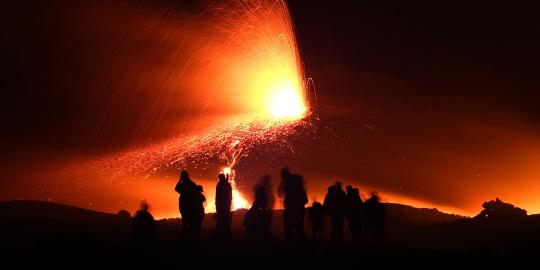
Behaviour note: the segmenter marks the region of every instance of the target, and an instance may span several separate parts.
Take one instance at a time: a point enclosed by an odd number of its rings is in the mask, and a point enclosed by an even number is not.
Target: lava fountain
[[[211,45],[209,53],[219,73],[211,78],[217,85],[208,86],[215,91],[227,93],[234,96],[236,100],[232,102],[243,109],[240,110],[252,116],[257,116],[271,120],[295,120],[303,117],[307,111],[307,105],[303,72],[292,25],[286,4],[281,0],[261,1],[243,1],[235,0],[229,5],[215,7],[210,10],[217,19],[211,23],[212,34],[216,36],[215,44]]]
[[[307,111],[307,105],[303,72],[294,34],[293,28],[286,4],[282,1],[235,1],[234,5],[230,6],[218,27],[217,31],[224,34],[227,49],[220,53],[219,59],[227,63],[229,68],[224,70],[224,79],[230,81],[231,89],[243,89],[242,98],[250,103],[250,115],[261,118],[269,125],[280,124],[284,122],[297,120],[303,118]],[[248,208],[248,203],[236,188],[235,177],[233,168],[241,155],[247,138],[241,140],[235,140],[224,154],[227,164],[226,171],[231,175],[230,180],[233,187],[233,208]]]
[[[182,43],[191,56],[187,58],[178,58],[185,60],[177,83],[183,86],[173,91],[188,91],[198,94],[193,102],[204,102],[200,113],[202,118],[216,111],[224,111],[229,113],[226,119],[219,124],[210,126],[191,134],[183,134],[145,146],[110,154],[87,164],[94,175],[103,175],[108,179],[122,179],[128,176],[140,176],[165,175],[169,177],[177,176],[180,169],[190,169],[201,164],[220,164],[224,171],[229,173],[233,188],[234,209],[246,208],[250,205],[237,188],[235,180],[235,166],[258,144],[271,144],[275,147],[288,146],[287,137],[297,132],[299,128],[309,127],[309,106],[306,92],[307,86],[287,5],[281,0],[228,0],[205,2],[204,10],[180,27],[180,33],[190,38]],[[171,105],[169,99],[152,105],[152,109]],[[214,211],[213,201],[209,200],[206,211]]]

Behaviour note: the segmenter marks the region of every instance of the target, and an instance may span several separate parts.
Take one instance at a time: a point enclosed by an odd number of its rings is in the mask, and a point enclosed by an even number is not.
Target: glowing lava
[[[235,177],[235,171],[233,170],[229,167],[225,167],[222,171],[222,173],[229,176],[229,181],[232,187],[232,193],[233,197],[232,206],[232,210],[243,209],[248,209],[250,206],[249,202],[246,200],[238,190],[236,186]]]
[[[269,104],[273,117],[279,119],[295,119],[303,117],[307,109],[304,102],[303,95],[301,97],[298,92],[290,85],[283,85],[279,88],[275,90]]]
[[[235,0],[213,2],[209,11],[208,34],[210,40],[202,50],[202,58],[198,62],[209,63],[200,74],[204,81],[198,80],[193,84],[202,91],[212,93],[207,96],[212,102],[225,102],[227,106],[243,114],[273,120],[296,120],[304,117],[308,110],[305,89],[305,78],[291,20],[286,3],[280,0],[255,0],[251,1]]]

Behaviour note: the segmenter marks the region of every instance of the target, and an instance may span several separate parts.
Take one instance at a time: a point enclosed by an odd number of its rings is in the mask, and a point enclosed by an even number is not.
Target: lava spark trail
[[[240,159],[249,155],[252,148],[261,144],[275,145],[276,148],[285,148],[290,147],[288,139],[300,130],[313,128],[308,118],[303,120],[291,121],[248,120],[241,122],[234,122],[211,128],[195,135],[171,139],[164,142],[139,149],[113,154],[105,157],[98,161],[89,164],[94,172],[104,171],[113,177],[132,176],[130,175],[147,176],[154,174],[178,174],[178,170],[192,166],[202,166],[211,162],[224,163],[230,168],[237,164]],[[228,157],[234,157],[234,161]]]
[[[96,161],[87,162],[85,172],[113,179],[121,179],[131,176],[140,176],[149,177],[153,175],[162,175],[176,177],[181,169],[193,167],[203,167],[209,164],[226,164],[225,168],[231,175],[230,181],[234,188],[233,194],[233,209],[249,207],[248,201],[241,194],[236,187],[234,166],[239,162],[241,158],[249,156],[253,148],[262,144],[270,145],[274,148],[283,149],[291,148],[290,139],[297,134],[305,135],[313,131],[313,126],[309,117],[304,119],[292,121],[275,121],[250,119],[240,122],[236,121],[212,128],[195,135],[175,138],[164,142],[139,149],[113,154]],[[210,212],[212,207],[209,202]]]

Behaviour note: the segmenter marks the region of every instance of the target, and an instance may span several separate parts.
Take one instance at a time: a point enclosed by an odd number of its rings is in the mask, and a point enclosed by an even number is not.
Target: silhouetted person
[[[313,202],[313,203],[310,209],[309,207],[308,214],[308,218],[310,223],[312,240],[319,241],[323,240],[324,230],[323,224],[324,222],[324,208],[322,204],[318,202]]]
[[[156,223],[153,217],[148,210],[148,204],[144,201],[142,201],[140,210],[138,210],[133,218],[132,223],[132,228],[133,236],[134,240],[141,242],[146,242],[151,241],[155,239],[156,227]]]
[[[384,244],[385,240],[385,216],[386,206],[380,202],[380,199],[376,193],[372,193],[372,196],[366,201],[364,205],[366,210],[366,221],[367,225],[368,235],[372,237],[373,241],[377,244]]]
[[[306,192],[303,185],[303,180],[302,176],[296,174],[292,174],[288,168],[283,168],[281,171],[281,181],[278,190],[278,194],[280,198],[284,198],[284,208],[283,217],[285,233],[287,240],[293,240],[293,230],[297,240],[301,240],[305,239],[305,235],[303,225],[304,225],[305,205],[308,201]]]
[[[262,222],[262,216],[263,216],[262,212],[263,210],[257,207],[257,206],[254,202],[246,213],[244,218],[243,225],[245,227],[247,235],[249,240],[254,241],[259,241],[264,239],[262,228],[263,227]]]
[[[129,213],[130,212],[124,209],[122,209],[116,214],[123,219],[130,220],[131,218],[131,214]]]
[[[271,175],[265,175],[261,180],[255,187],[255,202],[259,207],[264,209],[267,210],[272,210],[274,205],[274,197],[272,193],[271,179]]]
[[[271,226],[273,203],[274,200],[271,191],[271,179],[269,175],[265,175],[260,183],[255,186],[255,199],[251,207],[246,214],[244,220],[243,224],[246,229],[249,239],[258,241],[271,239]]]
[[[336,183],[328,188],[328,192],[324,200],[324,205],[326,212],[332,221],[331,236],[332,241],[343,241],[343,223],[345,214],[346,200],[346,195],[341,186],[341,182],[334,182]]]
[[[362,238],[362,231],[363,227],[362,220],[362,214],[363,202],[359,194],[359,190],[349,185],[346,189],[347,193],[346,194],[346,212],[345,214],[349,225],[349,229],[353,242],[359,243]]]
[[[274,206],[274,196],[272,192],[271,177],[270,175],[264,175],[261,181],[255,188],[255,200],[254,204],[258,205],[259,208],[263,210],[262,213],[262,219],[261,223],[262,227],[262,234],[264,239],[271,239],[271,233],[272,213]]]
[[[174,190],[180,194],[179,201],[179,206],[180,212],[182,219],[182,233],[185,238],[197,238],[197,222],[199,211],[198,207],[200,199],[200,193],[198,192],[197,185],[190,179],[189,174],[186,170],[183,170],[180,175],[180,178]]]
[[[216,188],[216,200],[215,198],[216,214],[215,216],[216,220],[216,230],[215,235],[216,239],[226,240],[230,238],[231,230],[232,212],[231,214],[232,196],[232,187],[229,181],[229,176],[222,173],[218,175],[218,182]]]
[[[200,236],[202,225],[205,215],[204,207],[204,203],[206,200],[204,193],[203,186],[201,185],[197,185],[196,188],[196,199],[194,203],[195,203],[195,213],[193,223],[193,238],[197,240],[201,237]]]

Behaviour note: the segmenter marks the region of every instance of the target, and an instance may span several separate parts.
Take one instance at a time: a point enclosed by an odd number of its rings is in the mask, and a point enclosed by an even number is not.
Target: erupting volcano
[[[157,218],[179,217],[178,196],[174,189],[181,170],[187,170],[194,181],[204,189],[206,212],[214,211],[214,192],[219,172],[230,172],[234,193],[234,210],[253,203],[256,189],[268,174],[274,192],[283,166],[304,177],[309,203],[323,200],[329,186],[338,181],[358,188],[364,200],[377,190],[383,200],[467,215],[477,214],[483,201],[498,197],[534,213],[540,212],[539,157],[540,133],[538,111],[537,40],[534,9],[523,6],[449,5],[404,3],[368,5],[355,1],[215,0],[6,1],[2,32],[3,70],[1,107],[2,111],[0,201],[41,200],[114,213],[122,209],[135,211],[143,199],[148,202]],[[284,200],[276,200],[276,207],[281,207]]]

